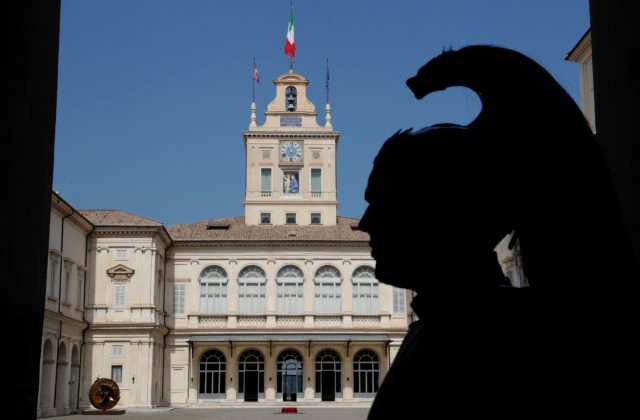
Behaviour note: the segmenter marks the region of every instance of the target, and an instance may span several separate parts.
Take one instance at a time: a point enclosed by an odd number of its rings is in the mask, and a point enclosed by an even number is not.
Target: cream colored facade
[[[315,107],[305,95],[309,80],[291,71],[275,79],[276,97],[267,107],[264,124],[258,125],[253,103],[248,131],[242,132],[246,153],[246,195],[244,216],[165,227],[160,223],[120,210],[75,210],[54,193],[61,204],[53,204],[51,228],[51,261],[71,270],[70,299],[57,282],[48,298],[43,340],[40,417],[66,414],[89,408],[88,389],[97,378],[110,377],[117,381],[122,395],[118,407],[197,406],[254,401],[270,402],[371,401],[399,347],[410,322],[407,291],[378,283],[374,276],[375,261],[371,258],[367,234],[358,230],[358,220],[337,216],[336,151],[340,134],[331,127],[330,105],[325,106],[325,125],[317,124]],[[83,275],[87,286],[75,288]]]
[[[80,372],[83,349],[83,337],[88,324],[84,317],[84,290],[88,267],[86,256],[86,240],[93,228],[92,224],[58,195],[53,192],[50,222],[48,272],[42,341],[38,411],[39,416],[63,415],[71,413],[78,404],[80,385]]]
[[[336,150],[340,133],[333,130],[331,123],[330,106],[326,106],[326,123],[322,126],[317,123],[317,113],[314,105],[308,100],[306,92],[309,81],[297,73],[289,72],[273,80],[276,87],[276,98],[269,104],[265,113],[265,123],[257,126],[254,103],[249,130],[243,133],[246,154],[247,158],[246,175],[247,186],[245,204],[246,223],[250,225],[260,224],[261,214],[271,214],[271,223],[279,225],[286,223],[285,216],[288,212],[296,215],[296,225],[310,225],[312,212],[318,214],[323,226],[335,225],[336,221],[337,194],[336,183]],[[290,144],[300,145],[299,155],[293,160],[282,161],[283,148]],[[295,174],[299,185],[298,193],[286,192],[286,174]],[[270,171],[271,175],[269,185],[261,185],[263,180],[263,171]],[[287,111],[287,100],[293,96],[289,103],[295,102],[295,111]],[[318,175],[314,185],[314,174]]]
[[[591,127],[594,132],[596,131],[594,88],[592,52],[591,33],[589,29],[566,56],[566,59],[575,62],[579,64],[580,95],[581,101],[581,108]]]

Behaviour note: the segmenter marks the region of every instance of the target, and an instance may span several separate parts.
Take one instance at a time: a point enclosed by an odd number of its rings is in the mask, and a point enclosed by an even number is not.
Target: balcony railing
[[[285,193],[275,190],[277,191],[252,191],[247,194],[247,200],[266,199],[276,199],[299,200],[314,200],[321,199],[329,197],[329,193],[320,191],[302,191],[298,193]]]
[[[189,314],[187,324],[189,328],[216,329],[239,328],[275,328],[279,329],[302,328],[357,328],[388,327],[392,317],[388,314],[356,314],[352,315],[342,314],[315,314],[311,315],[295,314],[278,314],[274,315],[258,314]]]

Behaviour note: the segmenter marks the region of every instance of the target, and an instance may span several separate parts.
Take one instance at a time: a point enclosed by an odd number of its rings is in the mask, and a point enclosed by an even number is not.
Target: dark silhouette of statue
[[[632,331],[637,331],[638,272],[622,221],[615,192],[595,138],[577,105],[547,71],[528,57],[510,49],[480,45],[444,52],[424,65],[407,83],[418,99],[451,86],[465,86],[479,94],[483,110],[469,126],[439,124],[417,131],[399,131],[385,142],[376,158],[365,195],[369,204],[359,227],[370,234],[371,255],[376,259],[376,276],[381,282],[417,291],[412,307],[420,319],[413,324],[374,401],[368,418],[426,417],[445,409],[449,418],[461,414],[550,413],[588,413],[597,406],[620,406],[627,389],[614,380],[632,362]],[[507,288],[493,249],[498,241],[512,231],[520,242],[523,264],[530,288]]]

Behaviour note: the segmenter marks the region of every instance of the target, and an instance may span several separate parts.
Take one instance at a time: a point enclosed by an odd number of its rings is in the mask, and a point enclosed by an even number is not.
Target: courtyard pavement
[[[275,406],[243,407],[187,408],[128,409],[124,415],[111,415],[89,416],[80,414],[46,418],[51,420],[106,419],[120,420],[135,419],[170,419],[209,420],[251,420],[266,419],[289,420],[325,420],[329,419],[336,420],[362,420],[366,419],[369,407],[347,407],[297,406],[298,413],[285,414],[281,413],[281,408],[288,405],[283,404]]]

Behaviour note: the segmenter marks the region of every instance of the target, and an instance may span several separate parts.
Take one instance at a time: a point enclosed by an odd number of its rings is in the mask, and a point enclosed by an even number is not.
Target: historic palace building
[[[316,108],[307,97],[308,80],[291,70],[274,80],[276,96],[266,109],[264,124],[257,124],[256,107],[252,103],[249,129],[242,133],[246,155],[246,192],[243,216],[165,227],[160,223],[120,210],[76,210],[57,194],[53,194],[48,285],[42,348],[39,414],[45,416],[66,414],[89,408],[87,391],[96,378],[109,377],[118,382],[122,396],[118,407],[192,406],[252,402],[302,402],[372,400],[411,322],[407,291],[379,283],[374,276],[375,261],[371,258],[367,234],[358,230],[358,220],[337,216],[336,152],[341,134],[332,128],[329,103],[323,125],[318,125]]]

